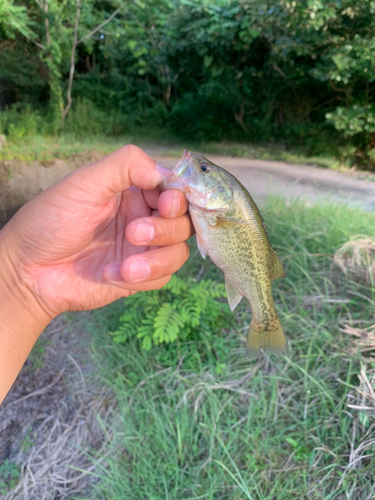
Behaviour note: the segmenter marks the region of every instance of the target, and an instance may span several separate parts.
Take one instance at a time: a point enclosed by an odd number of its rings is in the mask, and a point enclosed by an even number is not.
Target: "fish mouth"
[[[176,189],[185,192],[189,190],[188,184],[189,178],[194,172],[193,168],[191,164],[192,157],[192,153],[191,153],[185,149],[183,155],[181,159],[173,169],[170,175],[164,180],[160,186],[160,188],[163,192],[163,190]]]
[[[187,169],[192,159],[192,154],[188,150],[184,149],[183,155],[181,159],[172,171],[177,177],[179,177],[183,175]]]

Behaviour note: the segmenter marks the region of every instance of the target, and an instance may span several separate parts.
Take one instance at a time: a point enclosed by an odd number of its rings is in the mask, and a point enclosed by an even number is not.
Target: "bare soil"
[[[98,151],[88,151],[87,153],[73,156],[68,160],[58,159],[27,163],[16,160],[0,162],[0,228],[10,219],[19,208],[29,200],[79,167],[93,163],[100,159],[102,156]]]
[[[51,500],[71,498],[75,495],[90,498],[90,488],[96,477],[90,475],[94,468],[92,457],[96,451],[105,456],[106,444],[110,438],[108,423],[112,420],[115,402],[114,398],[97,380],[89,346],[91,339],[85,327],[89,312],[72,315],[62,315],[52,322],[41,337],[4,402],[0,407],[0,466],[7,458],[10,463],[16,464],[21,473],[20,480],[15,488],[0,497],[3,500]]]

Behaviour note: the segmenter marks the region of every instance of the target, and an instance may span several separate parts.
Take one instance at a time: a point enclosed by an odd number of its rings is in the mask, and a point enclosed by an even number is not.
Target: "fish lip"
[[[183,155],[181,159],[173,169],[172,171],[175,176],[177,177],[181,177],[184,173],[186,169],[191,162],[192,158],[192,153],[191,153],[186,149],[184,149]]]
[[[185,192],[189,189],[188,182],[188,178],[184,178],[183,175],[191,162],[192,154],[188,150],[184,149],[183,156],[177,164],[173,169],[170,175],[164,180],[160,186],[160,190],[177,189]]]

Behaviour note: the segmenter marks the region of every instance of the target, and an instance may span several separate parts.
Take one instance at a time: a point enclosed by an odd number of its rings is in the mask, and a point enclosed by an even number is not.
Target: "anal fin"
[[[229,278],[225,274],[225,281],[227,296],[228,301],[231,311],[233,311],[241,300],[243,296],[241,293]]]

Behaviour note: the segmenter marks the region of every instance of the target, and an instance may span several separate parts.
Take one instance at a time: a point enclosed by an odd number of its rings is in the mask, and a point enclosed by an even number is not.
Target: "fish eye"
[[[200,166],[201,171],[204,172],[208,172],[210,171],[210,167],[205,163],[202,163]]]

